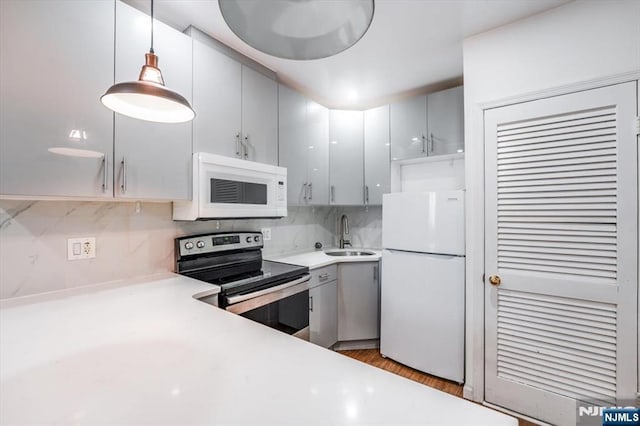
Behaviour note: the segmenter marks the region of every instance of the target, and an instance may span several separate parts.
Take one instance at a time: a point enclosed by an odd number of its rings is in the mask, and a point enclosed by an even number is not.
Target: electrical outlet
[[[263,241],[267,241],[271,240],[271,228],[261,228],[261,232],[263,236]]]
[[[72,260],[89,259],[96,257],[96,237],[83,237],[81,238],[71,238],[67,240],[67,256],[68,260]]]

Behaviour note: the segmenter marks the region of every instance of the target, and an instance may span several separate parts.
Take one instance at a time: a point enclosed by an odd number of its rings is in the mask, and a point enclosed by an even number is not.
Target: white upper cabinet
[[[450,89],[432,93],[426,96],[419,96],[407,99],[390,105],[391,160],[398,160],[463,152],[464,148],[464,114],[463,85]]]
[[[113,83],[114,2],[110,1],[4,1],[0,2],[0,194],[11,196],[96,197],[113,197],[112,179],[113,113],[100,103],[99,98]],[[75,155],[57,155],[49,150]],[[141,54],[138,67],[143,59]]]
[[[169,124],[148,122],[128,117],[115,113],[115,172],[116,182],[115,195],[120,198],[171,200],[191,199],[191,155],[192,123]],[[115,81],[136,81],[144,60],[144,54],[149,51],[150,35],[150,24],[148,16],[122,2],[116,2],[116,44]],[[159,64],[166,86],[182,95],[191,103],[192,85],[192,43],[189,37],[157,21],[154,24],[154,49],[159,59]]]
[[[328,145],[329,135],[329,113],[328,109],[306,98],[297,92],[283,85],[279,85],[279,165],[287,168],[288,188],[288,205],[329,205],[329,149]]]
[[[278,85],[279,95],[279,166],[287,168],[287,199],[289,205],[306,205],[308,192],[307,187],[308,183],[307,172],[309,146],[306,142],[307,131],[306,122],[306,98],[299,93],[281,84]]]
[[[194,133],[193,148],[194,152],[205,152],[276,165],[278,161],[278,85],[275,80],[236,60],[214,46],[216,42],[194,28],[193,33],[198,35],[193,40],[193,82],[194,108],[197,114],[193,124]]]
[[[307,99],[306,106],[306,141],[308,142],[307,183],[307,204],[312,205],[329,205],[329,110],[325,107],[313,101]]]
[[[243,65],[242,70],[242,117],[243,139],[245,150],[245,158],[257,162],[277,165],[278,135],[278,86],[276,81],[248,67]]]
[[[428,144],[428,155],[439,155],[463,152],[464,148],[464,108],[463,85],[450,89],[430,94],[427,96]]]
[[[384,105],[364,112],[364,175],[365,195],[364,202],[368,205],[382,205],[382,194],[390,192],[390,140],[389,117],[389,105]]]
[[[330,157],[330,203],[334,205],[362,205],[364,201],[364,173],[363,166],[364,144],[363,138],[364,128],[363,118],[365,114],[361,111],[343,110],[331,110],[329,115]]]
[[[229,57],[198,40],[193,39],[193,107],[197,114],[193,122],[193,152],[207,152],[232,157],[241,157],[240,141],[241,133],[241,115],[242,107],[240,94],[242,86],[241,64]]]
[[[391,146],[391,154],[392,160],[399,160],[419,157],[427,155],[427,96],[417,96],[390,105],[390,124]]]

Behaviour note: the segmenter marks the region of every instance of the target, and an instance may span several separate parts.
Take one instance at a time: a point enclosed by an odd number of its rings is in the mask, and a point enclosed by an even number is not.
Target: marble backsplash
[[[315,242],[321,242],[325,247],[336,246],[338,239],[338,219],[343,212],[348,215],[350,223],[350,236],[353,246],[377,248],[381,246],[381,207],[289,207],[288,217],[280,219],[233,220],[193,222],[173,222],[171,203],[92,202],[74,201],[24,201],[0,200],[0,299],[10,298],[174,270],[173,240],[178,236],[219,231],[258,231],[264,227],[271,227],[272,239],[265,242],[264,256],[273,256],[313,250]],[[66,261],[67,239],[74,237],[96,237],[96,259]]]

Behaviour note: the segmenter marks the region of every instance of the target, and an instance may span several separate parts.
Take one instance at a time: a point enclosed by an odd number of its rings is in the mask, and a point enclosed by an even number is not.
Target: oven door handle
[[[262,296],[263,295],[275,292],[286,289],[290,287],[310,281],[311,275],[307,274],[302,277],[293,281],[290,281],[283,284],[247,294],[235,296],[228,297],[227,299],[228,305],[231,305],[247,300]]]

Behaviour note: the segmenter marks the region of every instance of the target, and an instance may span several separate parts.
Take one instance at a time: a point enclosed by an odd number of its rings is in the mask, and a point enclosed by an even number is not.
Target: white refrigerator
[[[383,240],[381,288],[381,333],[380,348],[382,355],[418,370],[460,383],[464,382],[464,304],[465,264],[464,225],[464,192],[459,190],[415,193],[392,193],[383,195]]]

